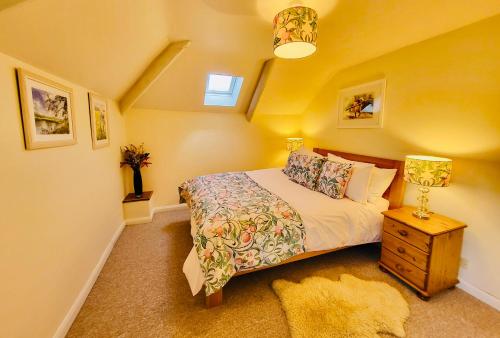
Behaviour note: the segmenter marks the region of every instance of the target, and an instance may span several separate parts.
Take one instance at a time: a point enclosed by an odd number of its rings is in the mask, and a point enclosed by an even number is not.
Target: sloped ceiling
[[[191,44],[166,72],[145,94],[135,105],[139,107],[183,111],[243,111],[247,106],[261,67],[266,58],[272,58],[272,50],[269,46],[270,35],[272,39],[272,27],[256,14],[252,5],[252,1],[225,1],[228,5],[217,5],[223,2],[194,0],[186,1],[179,1],[171,0],[168,6],[173,13],[170,24],[170,40],[191,40]],[[204,94],[207,75],[210,72],[235,75],[244,77],[242,91],[236,108],[207,107],[203,106]],[[240,7],[234,6],[235,3],[247,4]]]
[[[264,60],[272,57],[272,19],[274,14],[287,6],[300,3],[317,9],[320,16],[318,51],[311,57],[300,60],[277,60],[255,113],[276,114],[299,114],[303,112],[319,90],[333,74],[344,68],[500,13],[500,0],[421,0],[417,1],[395,0],[306,0],[300,1],[278,0],[133,0],[26,0],[0,12],[0,51],[13,56],[112,98],[119,98],[161,50],[171,41],[187,39],[193,43],[170,68],[154,83],[137,103],[136,107],[183,111],[245,111]],[[203,106],[203,95],[206,77],[209,72],[234,74],[245,77],[241,95],[236,108],[213,108]]]
[[[116,98],[123,94],[142,72],[147,65],[168,43],[168,9],[165,0],[26,0],[0,12],[0,51],[59,76],[89,88],[111,98]]]
[[[318,44],[318,51],[311,57],[296,61],[280,60],[276,64],[270,77],[269,85],[261,98],[257,111],[272,114],[281,114],[285,112],[289,114],[298,114],[303,112],[327,80],[340,70],[406,46],[450,31],[491,16],[500,13],[500,0],[480,0],[476,1],[458,0],[420,0],[416,1],[396,0],[373,1],[369,0],[340,0],[332,11],[320,18]]]
[[[2,10],[6,8],[10,7],[20,2],[24,1],[26,0],[3,0],[1,1],[0,2],[0,10]]]

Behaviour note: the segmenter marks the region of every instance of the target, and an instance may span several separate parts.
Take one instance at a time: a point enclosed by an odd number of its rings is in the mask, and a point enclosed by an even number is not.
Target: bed
[[[179,188],[181,200],[187,202],[191,210],[191,233],[194,245],[182,267],[194,296],[205,287],[207,308],[222,304],[222,287],[233,277],[316,256],[353,246],[380,241],[381,227],[383,218],[381,211],[401,207],[404,191],[403,170],[405,162],[317,148],[313,152],[326,156],[331,153],[348,160],[371,163],[380,168],[397,169],[396,175],[381,199],[372,203],[361,204],[346,198],[334,199],[293,182],[278,168],[259,170],[242,173],[228,173],[199,177],[196,181],[186,182]]]

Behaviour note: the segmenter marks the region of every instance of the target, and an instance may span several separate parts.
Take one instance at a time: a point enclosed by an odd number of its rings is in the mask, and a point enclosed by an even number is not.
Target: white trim
[[[126,224],[127,225],[138,224],[151,222],[155,213],[161,212],[188,209],[187,204],[183,204],[167,205],[154,207],[150,216],[146,217],[130,219],[126,220],[120,224],[117,230],[116,230],[107,246],[83,287],[74,301],[72,305],[57,329],[53,336],[55,338],[62,338],[66,335],[79,312],[98,277],[114,246],[117,240],[120,236]]]
[[[149,216],[136,218],[128,219],[125,220],[125,225],[134,225],[147,223],[152,222],[153,218],[156,213],[170,211],[188,210],[187,204],[183,203],[181,204],[165,205],[152,208],[151,214]]]
[[[125,225],[134,225],[148,223],[152,221],[154,213],[153,215],[153,213],[149,215],[151,216],[141,217],[137,218],[127,219],[124,221]]]
[[[62,338],[66,335],[84,303],[99,275],[113,248],[117,240],[120,236],[125,226],[125,222],[123,222],[118,227],[100,258],[83,287],[78,295],[61,323],[57,329],[53,337],[56,338]]]
[[[484,291],[474,286],[469,283],[462,280],[457,286],[459,288],[468,293],[474,297],[500,311],[500,299],[496,298],[495,296]]]
[[[159,212],[168,211],[174,211],[187,210],[188,208],[186,203],[184,203],[180,204],[168,205],[158,206],[153,209],[153,213],[155,214]]]

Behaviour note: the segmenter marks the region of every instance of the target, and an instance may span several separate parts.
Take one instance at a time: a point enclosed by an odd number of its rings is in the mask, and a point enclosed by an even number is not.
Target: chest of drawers
[[[382,271],[387,271],[398,277],[416,290],[419,297],[425,300],[443,289],[454,287],[458,282],[457,278],[460,262],[460,256],[464,229],[466,225],[462,223],[438,214],[434,214],[427,220],[415,218],[412,214],[414,207],[405,207],[389,210],[384,213],[381,259],[378,263]]]

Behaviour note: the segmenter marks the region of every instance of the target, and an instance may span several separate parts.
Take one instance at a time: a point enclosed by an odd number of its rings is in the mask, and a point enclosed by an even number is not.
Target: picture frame
[[[70,88],[51,80],[20,68],[16,68],[16,72],[18,83],[25,148],[29,150],[64,146],[76,144],[77,140],[75,121],[75,115],[73,105],[73,90]]]
[[[109,129],[109,114],[107,102],[105,98],[93,93],[88,92],[89,105],[90,123],[91,131],[92,145],[93,149],[97,149],[105,147],[110,144]]]
[[[338,112],[337,117],[338,121],[337,128],[382,128],[383,124],[383,120],[386,80],[382,79],[347,88],[339,90],[338,105]]]

